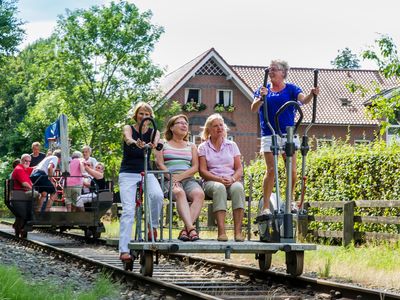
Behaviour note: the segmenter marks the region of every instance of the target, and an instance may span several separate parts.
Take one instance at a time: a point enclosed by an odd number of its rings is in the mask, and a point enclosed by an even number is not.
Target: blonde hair
[[[103,167],[102,168],[103,173],[105,169],[105,165],[103,163],[99,162],[96,164],[96,167],[99,166]]]
[[[225,123],[223,117],[218,113],[214,113],[208,117],[203,127],[202,126],[203,130],[200,135],[201,135],[202,140],[205,141],[209,139],[210,135],[210,131],[212,126],[212,122],[216,120],[220,120],[223,122],[225,131],[225,139],[227,136],[227,132],[229,129]]]
[[[138,102],[135,106],[133,114],[133,118],[137,123],[137,116],[139,112],[140,109],[144,109],[146,111],[150,113],[151,118],[154,118],[154,113],[152,108],[148,103],[144,102]]]
[[[40,142],[33,142],[31,146],[33,149],[34,146],[38,146],[41,147],[41,146]]]
[[[181,115],[174,116],[169,119],[164,133],[164,136],[167,141],[170,141],[173,137],[173,133],[171,129],[173,125],[174,126],[177,119],[181,118],[185,119],[186,122],[189,123],[188,120],[187,116],[183,114],[179,114]],[[188,141],[189,137],[189,133],[187,133],[184,137],[183,139],[184,141]]]
[[[272,60],[270,64],[271,65],[278,65],[284,72],[284,78],[286,78],[289,70],[290,70],[289,64],[286,61],[277,59],[278,60]]]

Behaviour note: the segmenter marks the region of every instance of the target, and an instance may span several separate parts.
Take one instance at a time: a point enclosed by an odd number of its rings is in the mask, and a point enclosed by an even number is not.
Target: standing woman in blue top
[[[132,125],[125,125],[123,129],[123,136],[124,140],[123,149],[123,157],[120,168],[119,177],[120,196],[123,209],[120,221],[120,235],[119,244],[120,260],[126,261],[131,259],[128,248],[128,244],[131,239],[132,227],[134,220],[137,184],[141,179],[141,174],[144,170],[144,152],[143,148],[145,144],[149,144],[154,129],[148,127],[148,120],[142,127],[142,134],[143,140],[140,140],[139,126],[142,120],[147,117],[154,118],[154,114],[150,105],[144,102],[140,102],[135,106],[133,118],[136,124]],[[155,240],[157,237],[157,231],[163,200],[163,193],[159,184],[154,174],[148,174],[147,181],[147,190],[151,205],[152,223],[152,228],[149,228],[149,234],[148,239],[151,240],[152,233]],[[153,144],[150,144],[154,149],[161,135],[157,131]],[[148,169],[151,169],[148,163]]]
[[[271,83],[264,87],[259,88],[254,94],[254,100],[251,106],[252,112],[258,112],[259,116],[261,131],[261,146],[260,150],[264,155],[267,169],[264,176],[263,183],[263,196],[264,201],[262,214],[271,214],[269,207],[269,201],[274,185],[274,162],[273,155],[271,151],[271,137],[272,133],[265,121],[264,116],[262,96],[265,95],[265,100],[268,106],[268,119],[275,131],[277,131],[276,125],[274,121],[274,117],[280,107],[289,101],[297,101],[301,104],[307,104],[313,99],[313,95],[319,95],[319,87],[313,88],[307,96],[302,92],[301,88],[291,83],[285,82],[290,67],[287,62],[280,60],[272,60],[269,69],[269,75]],[[290,106],[279,117],[280,128],[282,133],[286,135],[286,127],[294,125],[296,110],[294,106]],[[296,156],[293,156],[292,181],[292,189],[294,190],[296,179]],[[283,145],[287,139],[278,137],[278,145]],[[300,143],[298,137],[294,137],[295,147],[299,147]],[[285,158],[284,152],[282,157]]]

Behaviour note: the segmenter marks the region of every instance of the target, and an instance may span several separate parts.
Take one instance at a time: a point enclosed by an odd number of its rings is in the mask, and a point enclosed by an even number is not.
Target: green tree
[[[67,11],[66,17],[59,17],[56,32],[58,38],[56,54],[59,65],[58,72],[58,86],[65,91],[66,113],[78,126],[82,142],[91,145],[96,151],[100,158],[111,148],[115,148],[115,144],[120,142],[122,125],[126,120],[127,113],[132,104],[139,100],[146,100],[154,98],[150,96],[153,81],[162,75],[161,70],[151,62],[150,55],[163,30],[162,28],[151,24],[150,19],[152,15],[150,11],[140,13],[137,7],[133,4],[122,1],[117,4],[113,2],[107,7],[94,6],[88,10]]]
[[[359,69],[360,67],[360,61],[357,56],[357,55],[352,53],[350,49],[347,46],[345,49],[339,50],[338,49],[338,54],[334,60],[330,62],[335,68],[340,69]]]
[[[17,12],[17,1],[13,0],[0,0],[0,56],[8,55],[14,53],[22,40],[24,36],[24,30],[20,27],[25,23],[19,19],[15,16]]]
[[[50,94],[56,91],[55,81],[56,75],[52,71],[55,57],[54,50],[54,38],[50,38],[45,40],[40,40],[34,43],[23,50],[16,56],[9,56],[4,62],[0,69],[1,74],[7,74],[0,90],[0,117],[3,121],[0,124],[0,135],[2,142],[0,145],[0,155],[8,154],[19,156],[22,152],[30,150],[30,145],[32,141],[37,140],[42,141],[44,129],[49,124],[49,120],[55,119],[62,106],[58,100],[53,97],[53,102],[39,110],[34,108],[39,99],[42,103],[47,98],[51,98]],[[33,112],[38,111],[36,115]]]
[[[368,108],[368,113],[375,119],[389,120],[381,122],[383,131],[392,123],[396,121],[400,123],[400,90],[399,86],[400,68],[400,59],[398,55],[398,51],[393,39],[386,35],[380,35],[372,46],[362,54],[364,59],[368,59],[374,61],[378,66],[380,72],[387,78],[393,80],[393,84],[398,86],[390,90],[383,90],[378,87],[375,91],[377,95],[372,100]]]

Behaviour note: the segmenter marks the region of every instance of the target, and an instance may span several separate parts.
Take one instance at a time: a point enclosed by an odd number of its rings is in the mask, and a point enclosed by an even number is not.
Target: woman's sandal
[[[178,239],[182,241],[190,241],[190,236],[189,238],[188,233],[186,229],[183,229],[179,234]]]
[[[120,260],[124,262],[125,261],[131,261],[132,259],[131,255],[129,253],[125,252],[123,253],[121,253],[120,256]]]
[[[194,227],[193,229],[192,229],[188,232],[188,236],[190,240],[190,241],[194,241],[199,240],[199,235]]]

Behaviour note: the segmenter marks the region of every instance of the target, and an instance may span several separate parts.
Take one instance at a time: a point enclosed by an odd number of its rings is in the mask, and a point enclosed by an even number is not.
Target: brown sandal
[[[189,241],[194,241],[199,240],[199,235],[194,227],[193,229],[191,229],[188,233],[188,238],[191,240]]]
[[[179,234],[178,239],[182,241],[190,241],[190,236],[189,238],[188,233],[186,229],[182,229],[180,233]]]

